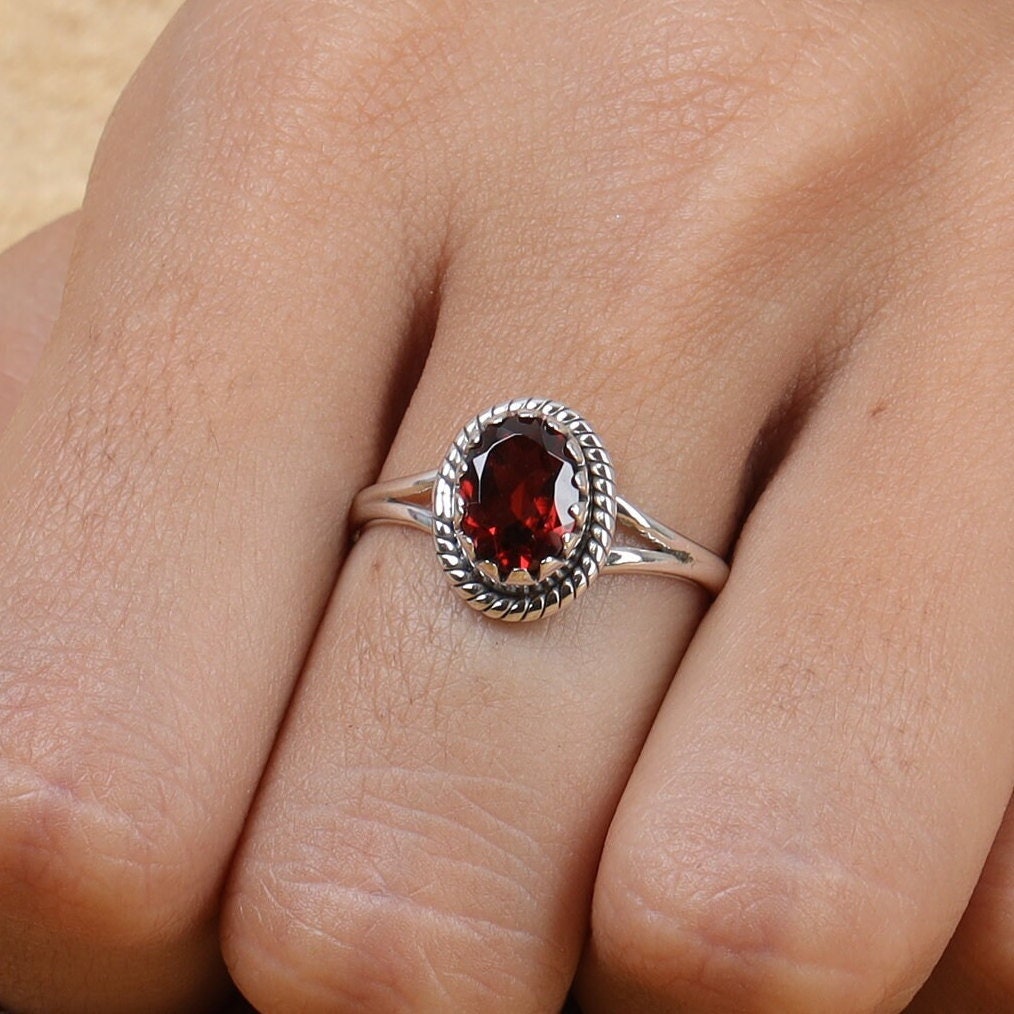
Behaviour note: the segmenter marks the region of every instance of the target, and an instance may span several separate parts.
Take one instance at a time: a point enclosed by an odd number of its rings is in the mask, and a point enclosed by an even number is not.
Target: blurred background
[[[103,126],[119,93],[181,0],[0,0],[0,250],[48,221],[80,205],[91,160]]]

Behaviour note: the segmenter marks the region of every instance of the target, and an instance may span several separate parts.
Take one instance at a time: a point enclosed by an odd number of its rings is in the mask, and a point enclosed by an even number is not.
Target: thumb
[[[6,427],[48,340],[59,310],[79,215],[75,213],[57,220],[24,239],[0,255],[0,433]]]

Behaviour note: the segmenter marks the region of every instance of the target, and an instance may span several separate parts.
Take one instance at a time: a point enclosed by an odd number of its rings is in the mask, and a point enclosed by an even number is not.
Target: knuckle
[[[188,752],[166,741],[132,699],[140,677],[126,662],[107,653],[41,643],[38,638],[8,632],[0,649],[0,718],[4,731],[0,760],[0,905],[14,920],[27,914],[36,926],[56,940],[69,935],[111,946],[136,946],[179,938],[205,916],[211,887],[201,832],[210,826],[191,794]],[[66,628],[60,636],[73,639]]]
[[[531,997],[557,990],[567,977],[569,957],[558,944],[529,929],[532,901],[522,882],[527,866],[508,849],[494,848],[501,864],[491,869],[486,828],[401,803],[403,792],[392,793],[390,782],[402,780],[398,771],[378,775],[388,784],[382,793],[371,770],[361,780],[374,788],[349,786],[347,806],[325,803],[275,815],[274,827],[254,836],[237,865],[224,907],[223,950],[233,977],[259,1010],[295,1009],[405,1011],[480,1009],[519,1011],[539,1006]],[[314,826],[313,835],[294,843],[289,828]],[[450,789],[449,780],[439,776],[440,784]]]
[[[909,969],[911,956],[903,918],[886,918],[878,890],[837,869],[803,869],[797,857],[781,856],[765,862],[739,855],[718,863],[713,856],[682,868],[671,861],[608,863],[597,885],[592,916],[593,954],[601,978],[620,993],[637,997],[651,1009],[683,1005],[700,1012],[734,1009],[745,1012],[881,1011],[901,1008],[916,983],[897,979],[899,968]]]
[[[139,947],[175,938],[196,914],[186,900],[192,896],[192,857],[181,851],[175,836],[148,836],[131,816],[64,785],[42,779],[38,773],[5,761],[0,772],[0,894],[7,919],[28,915],[35,926],[57,940],[65,936],[92,939],[97,947]]]
[[[706,142],[740,121],[768,119],[775,101],[783,113],[791,106],[812,122],[814,140],[826,139],[834,126],[808,109],[814,102],[833,102],[844,108],[851,85],[867,116],[876,110],[870,99],[932,79],[923,73],[927,53],[942,49],[943,27],[926,15],[913,20],[902,9],[862,7],[851,4],[778,2],[747,5],[735,13],[725,4],[662,5],[623,25],[620,46],[607,66],[628,113],[645,112],[644,125],[675,135],[684,143],[696,136]]]
[[[418,959],[411,946],[411,929],[403,925],[397,929],[378,912],[358,925],[347,904],[337,906],[335,886],[304,874],[297,877],[287,869],[282,880],[277,870],[248,862],[225,906],[222,933],[223,954],[233,980],[256,1009],[267,1012],[294,1010],[404,1011],[429,1009],[421,1003],[422,986],[411,972]]]
[[[257,1009],[268,1012],[292,1010],[406,1012],[463,1009],[523,1010],[529,1005],[518,1000],[519,986],[489,969],[488,926],[387,888],[374,885],[344,886],[301,862],[293,864],[246,862],[225,904],[222,936],[223,954],[235,982]]]
[[[186,23],[191,65],[201,81],[200,64],[206,63],[212,76],[211,91],[232,102],[219,102],[219,108],[232,109],[239,122],[268,134],[284,133],[287,144],[298,149],[302,137],[311,152],[340,127],[345,143],[361,132],[374,144],[378,134],[387,139],[418,118],[418,103],[425,101],[436,81],[442,48],[454,38],[440,4],[399,0],[383,5],[317,0],[308,3],[285,0],[255,4],[240,0],[223,3],[207,0]]]
[[[435,125],[443,121],[428,110],[439,103],[446,83],[441,47],[454,45],[453,34],[426,5],[400,0],[385,5],[333,2],[204,0],[185,5],[127,90],[96,157],[89,190],[91,205],[122,187],[125,172],[149,195],[145,220],[158,218],[163,227],[137,240],[174,293],[177,273],[204,280],[196,287],[204,300],[217,292],[205,288],[209,274],[175,258],[181,241],[202,217],[213,239],[200,255],[215,260],[211,278],[247,269],[251,242],[282,269],[288,265],[285,234],[329,257],[334,233],[346,222],[351,236],[366,236],[364,219],[370,221],[369,235],[392,242],[409,231],[417,238],[423,230],[406,221],[406,207],[438,211],[432,173],[418,172],[438,141]],[[146,147],[151,155],[124,166],[123,150]],[[182,194],[188,211],[180,217]]]

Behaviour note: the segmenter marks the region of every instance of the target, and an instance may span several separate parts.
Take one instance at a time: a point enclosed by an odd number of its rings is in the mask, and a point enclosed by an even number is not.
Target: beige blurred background
[[[118,95],[156,36],[179,5],[181,0],[0,0],[0,250],[52,218],[79,206],[92,156],[104,123]]]

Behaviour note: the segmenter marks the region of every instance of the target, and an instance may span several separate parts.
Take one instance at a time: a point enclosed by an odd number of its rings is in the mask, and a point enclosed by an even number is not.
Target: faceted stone
[[[547,557],[563,558],[565,536],[574,530],[575,522],[570,510],[581,498],[575,483],[576,469],[565,453],[566,437],[538,420],[510,418],[486,427],[462,474],[459,487],[463,502],[462,533],[472,542],[476,561],[495,564],[500,580],[505,582],[515,570],[524,570],[535,580],[539,580],[541,563]]]

